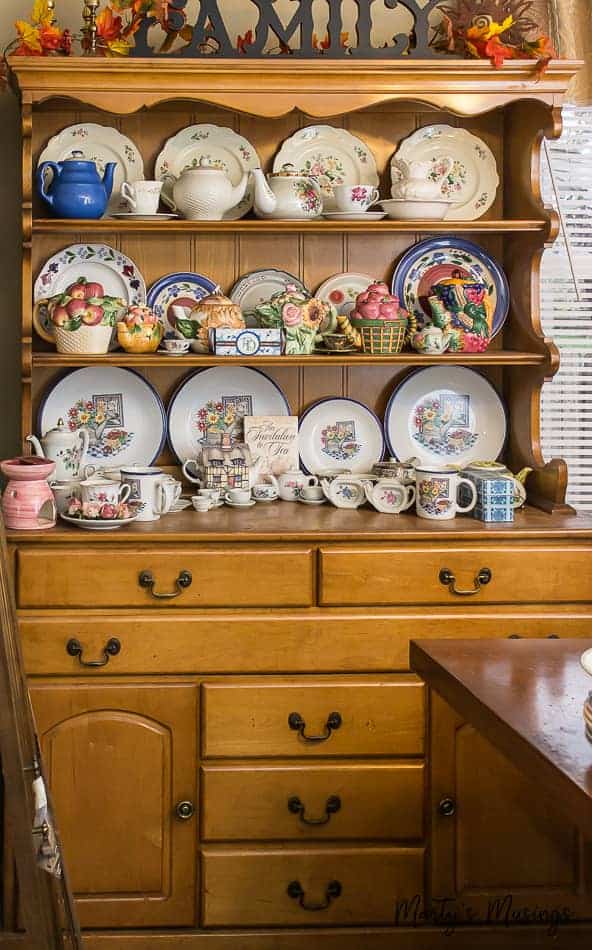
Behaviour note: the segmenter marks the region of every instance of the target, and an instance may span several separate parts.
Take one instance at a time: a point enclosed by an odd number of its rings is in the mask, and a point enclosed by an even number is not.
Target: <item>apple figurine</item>
[[[82,322],[88,326],[97,326],[102,322],[104,311],[102,307],[97,305],[91,304],[87,302],[86,307],[82,315]]]
[[[62,327],[68,323],[70,316],[66,307],[62,305],[58,305],[51,311],[51,319],[54,325]]]
[[[103,286],[99,283],[93,282],[87,282],[85,288],[85,295],[86,299],[99,298],[103,298],[105,294]]]

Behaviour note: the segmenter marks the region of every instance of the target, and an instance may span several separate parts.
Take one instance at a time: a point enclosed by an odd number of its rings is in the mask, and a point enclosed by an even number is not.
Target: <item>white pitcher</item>
[[[434,161],[408,161],[396,158],[392,160],[392,168],[398,172],[399,178],[393,182],[392,194],[396,199],[434,201],[442,198],[441,188],[443,179],[449,174],[454,163],[453,157],[443,156]]]

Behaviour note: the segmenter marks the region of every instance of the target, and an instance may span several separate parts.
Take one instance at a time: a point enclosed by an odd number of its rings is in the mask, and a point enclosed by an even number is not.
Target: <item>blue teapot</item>
[[[37,186],[42,197],[57,217],[81,219],[99,219],[104,215],[112,193],[116,163],[111,162],[106,165],[102,180],[95,162],[84,160],[82,151],[73,151],[71,157],[59,163],[48,161],[41,164],[37,171]],[[46,185],[46,169],[53,169],[53,179],[50,186]]]

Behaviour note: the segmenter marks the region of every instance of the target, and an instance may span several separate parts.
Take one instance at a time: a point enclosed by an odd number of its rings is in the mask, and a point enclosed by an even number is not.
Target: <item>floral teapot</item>
[[[198,166],[184,169],[178,178],[170,173],[164,177],[169,189],[163,189],[162,199],[175,213],[179,213],[187,220],[222,220],[226,213],[238,205],[245,197],[249,178],[248,172],[244,172],[238,184],[234,186],[224,170],[210,165],[203,155]]]
[[[306,219],[319,217],[322,212],[323,206],[321,191],[318,181],[315,177],[299,173],[292,164],[284,164],[280,171],[266,177],[260,168],[254,169],[252,173],[255,182],[254,209],[256,216],[261,218],[292,219]]]
[[[29,435],[26,440],[32,444],[35,453],[38,457],[50,459],[55,462],[54,478],[58,481],[69,481],[78,477],[89,446],[89,432],[84,427],[71,432],[60,417],[56,427],[46,432],[40,440],[34,435]]]
[[[450,172],[455,161],[449,156],[442,156],[436,160],[430,161],[407,161],[395,158],[391,164],[393,175],[393,182],[392,193],[394,198],[409,200],[438,201],[442,199],[442,181]]]
[[[447,349],[450,343],[452,336],[450,332],[432,324],[428,324],[422,329],[411,335],[410,341],[412,348],[418,352],[431,355],[438,355],[444,353]]]

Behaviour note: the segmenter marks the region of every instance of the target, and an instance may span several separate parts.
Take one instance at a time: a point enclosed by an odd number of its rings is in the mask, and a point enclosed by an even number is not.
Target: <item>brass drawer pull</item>
[[[288,724],[290,729],[298,732],[302,739],[310,743],[319,743],[328,740],[331,736],[332,732],[339,729],[342,723],[342,716],[337,712],[330,713],[325,724],[325,732],[321,735],[314,735],[310,736],[305,734],[306,722],[298,712],[291,712],[288,718]]]
[[[189,801],[179,801],[175,807],[175,814],[178,820],[183,821],[189,820],[193,817],[195,810],[193,803]]]
[[[78,658],[79,664],[84,667],[93,668],[99,668],[107,665],[111,657],[119,654],[121,650],[121,644],[118,638],[110,638],[107,642],[103,649],[103,659],[97,660],[87,661],[83,659],[83,647],[79,640],[72,638],[67,641],[66,650],[69,656]]]
[[[291,813],[299,816],[299,820],[305,825],[314,826],[326,825],[330,821],[331,815],[337,813],[341,808],[341,800],[339,796],[335,795],[331,795],[327,799],[325,806],[325,816],[318,818],[310,818],[305,816],[306,807],[301,801],[298,796],[293,796],[288,799],[288,809]]]
[[[516,634],[510,634],[509,636],[508,634],[508,639],[523,639],[522,635]],[[545,636],[548,639],[560,639],[560,636],[556,634],[549,634]]]
[[[456,587],[456,578],[454,573],[449,569],[445,568],[440,571],[439,576],[440,583],[449,588],[450,592],[459,596],[470,596],[479,593],[481,587],[487,585],[492,579],[492,572],[488,567],[480,569],[474,580],[474,587],[471,589],[461,589]]]
[[[336,880],[330,881],[327,885],[325,891],[325,900],[321,903],[307,903],[305,899],[306,893],[297,879],[289,883],[287,889],[288,896],[297,901],[304,910],[313,912],[326,910],[330,905],[332,901],[340,896],[342,892],[342,886],[340,882]]]
[[[446,818],[454,816],[456,812],[456,801],[451,797],[447,796],[442,798],[438,805],[438,811],[441,816]]]
[[[176,591],[165,593],[160,593],[154,590],[154,587],[156,582],[152,571],[142,571],[139,576],[139,583],[141,587],[149,589],[152,596],[157,599],[168,599],[175,598],[181,595],[183,591],[191,586],[192,582],[192,576],[191,572],[187,570],[183,570],[179,574],[175,582]]]

